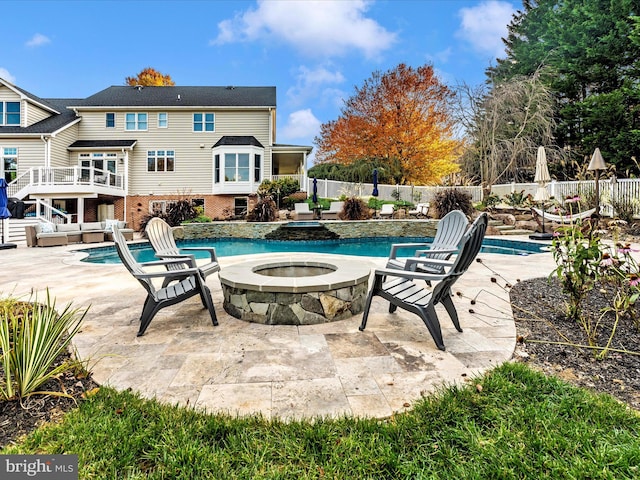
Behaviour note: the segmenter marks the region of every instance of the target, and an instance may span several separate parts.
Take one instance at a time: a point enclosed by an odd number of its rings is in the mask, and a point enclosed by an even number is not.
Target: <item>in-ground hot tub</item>
[[[257,259],[228,266],[222,269],[219,274],[224,296],[224,309],[234,317],[251,322],[273,325],[310,325],[345,319],[359,313],[363,310],[368,288],[368,282],[371,266],[368,262],[347,256],[335,256],[311,255],[315,260],[310,260],[310,254],[293,254],[285,256]]]

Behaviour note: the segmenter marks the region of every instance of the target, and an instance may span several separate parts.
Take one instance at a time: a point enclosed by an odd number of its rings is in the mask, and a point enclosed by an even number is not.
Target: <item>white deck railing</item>
[[[27,192],[30,188],[51,187],[77,186],[90,187],[107,187],[119,190],[124,190],[124,179],[122,175],[116,174],[106,170],[101,170],[90,167],[84,167],[76,166],[74,167],[35,167],[30,169],[22,175],[11,182],[8,186],[7,192],[9,197],[25,197],[19,192]]]

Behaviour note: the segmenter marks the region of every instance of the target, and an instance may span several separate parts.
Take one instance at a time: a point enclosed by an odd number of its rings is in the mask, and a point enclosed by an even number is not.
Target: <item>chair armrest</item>
[[[147,262],[139,264],[141,267],[160,266],[164,266],[176,264],[184,264],[191,268],[195,268],[195,266],[192,262],[192,258],[183,256],[175,259],[161,260]]]
[[[415,256],[434,254],[449,253],[453,254],[458,252],[460,248],[446,249],[441,249],[435,248],[437,249],[417,250],[416,249]]]
[[[392,244],[391,246],[391,250],[389,256],[390,259],[395,259],[397,254],[397,250],[401,248],[414,248],[425,247],[431,245],[430,243],[402,243],[398,244]]]
[[[189,259],[195,261],[195,256],[191,254],[183,254],[177,253],[179,254],[164,252],[160,251],[160,252],[155,253],[155,257],[163,259],[184,259],[182,260]]]
[[[434,270],[434,268],[439,266],[443,268],[450,267],[454,264],[454,261],[448,260],[444,260],[434,259],[426,257],[410,257],[406,259],[405,264],[404,270],[416,271],[418,267]]]
[[[200,277],[202,274],[198,268],[187,268],[187,269],[167,271],[143,273],[139,274],[137,273],[133,275],[137,278],[166,278],[177,277],[182,278],[186,276],[194,275]]]
[[[410,279],[418,279],[428,281],[439,281],[448,276],[445,274],[435,274],[406,270],[389,269],[385,268],[374,269],[374,274],[377,276],[388,276],[405,278]]]
[[[201,251],[208,252],[211,258],[212,263],[213,262],[217,262],[217,258],[215,248],[213,247],[181,247],[180,250],[191,251]]]

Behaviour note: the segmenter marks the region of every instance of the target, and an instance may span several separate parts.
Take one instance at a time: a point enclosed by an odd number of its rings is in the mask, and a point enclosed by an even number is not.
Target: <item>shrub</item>
[[[285,177],[277,180],[263,180],[263,181],[258,188],[257,193],[262,197],[270,197],[279,205],[285,207],[289,204],[296,202],[285,198],[289,197],[300,190],[300,186],[298,181],[289,177]]]
[[[260,199],[255,206],[249,213],[247,217],[247,221],[252,222],[268,222],[275,221],[278,217],[278,211],[275,201],[269,196],[265,196]]]
[[[364,220],[370,218],[370,211],[368,205],[361,199],[357,197],[350,197],[345,199],[343,209],[338,216],[343,220]]]
[[[473,208],[471,195],[467,192],[454,188],[450,188],[437,192],[434,198],[434,207],[440,219],[453,210],[460,210],[464,213],[469,216],[473,215],[474,208]]]
[[[628,198],[624,198],[619,200],[611,200],[611,206],[613,207],[615,214],[619,219],[624,221],[628,223],[632,223],[634,218],[634,202]]]
[[[193,219],[198,215],[191,199],[181,199],[171,205],[167,213],[167,223],[172,226],[177,226],[187,220]]]
[[[56,378],[59,374],[77,368],[78,362],[67,362],[57,365],[58,357],[65,352],[73,337],[77,333],[88,310],[72,309],[69,303],[60,314],[56,310],[56,305],[47,292],[46,303],[38,303],[37,297],[31,302],[19,302],[11,298],[0,301],[0,364],[3,370],[3,376],[0,380],[0,397],[6,400],[21,399],[37,394],[64,396],[63,392],[43,392],[36,390],[50,379]]]

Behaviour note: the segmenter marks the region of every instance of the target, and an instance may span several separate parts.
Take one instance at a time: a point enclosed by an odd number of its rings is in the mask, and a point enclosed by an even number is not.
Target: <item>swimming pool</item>
[[[431,242],[433,238],[415,237],[369,237],[367,238],[330,240],[302,241],[226,238],[203,240],[190,240],[178,242],[178,246],[212,246],[216,248],[217,255],[221,257],[252,254],[290,252],[303,252],[375,257],[388,257],[392,243]],[[546,245],[532,242],[490,238],[485,238],[481,252],[514,255],[527,255],[545,252]],[[120,262],[114,247],[110,246],[79,250],[89,254],[83,261],[91,263],[100,263],[111,264]],[[130,248],[135,258],[140,262],[145,262],[157,260],[149,244],[145,242],[130,244]],[[196,258],[208,258],[208,253],[196,254]],[[410,255],[411,249],[404,252],[400,251],[400,255]]]

